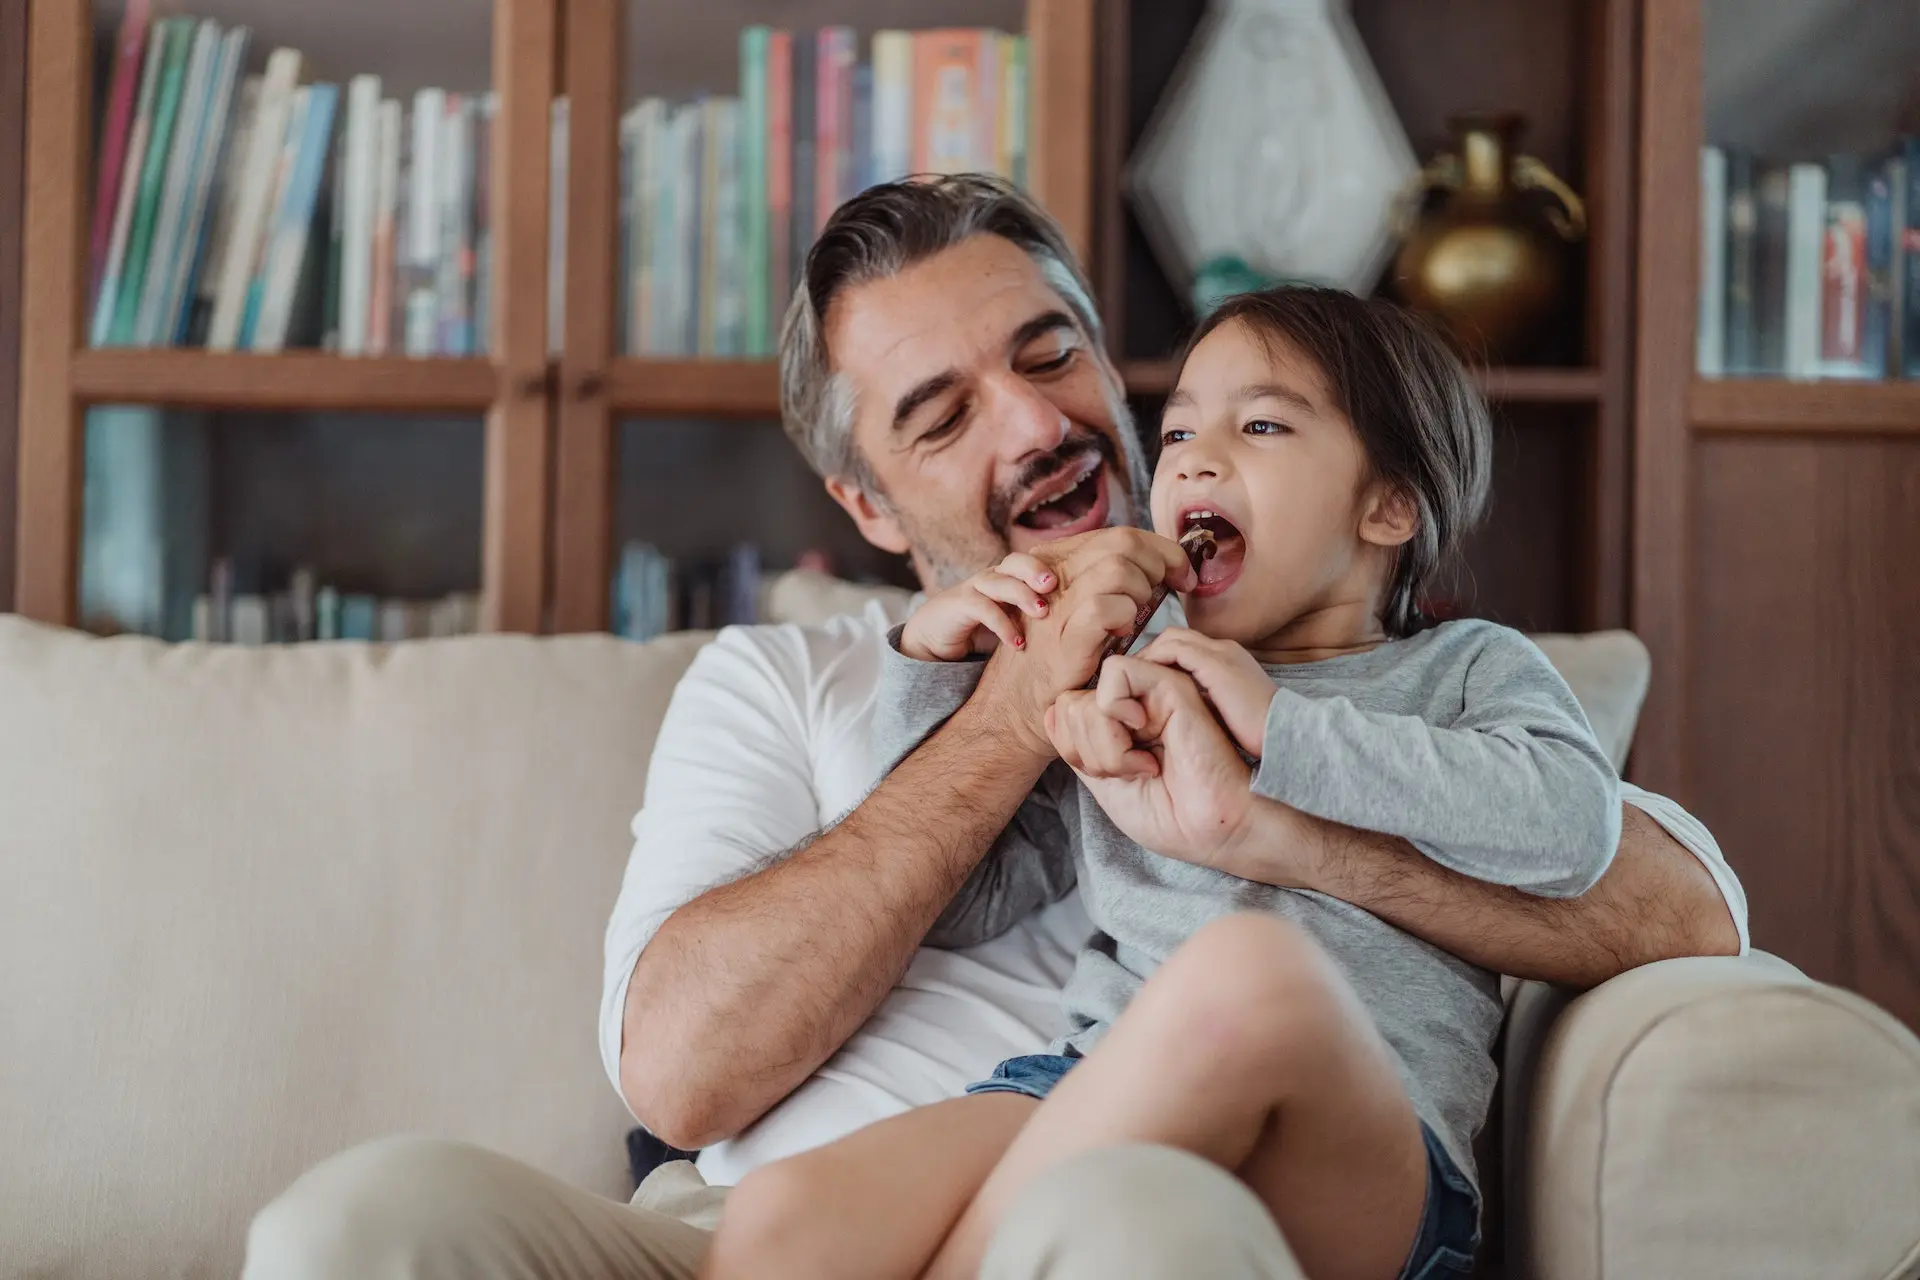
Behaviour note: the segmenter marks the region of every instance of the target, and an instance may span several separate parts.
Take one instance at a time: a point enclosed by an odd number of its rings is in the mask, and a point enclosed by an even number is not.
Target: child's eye
[[[1270,420],[1254,420],[1247,423],[1243,429],[1250,434],[1265,435],[1279,435],[1291,433],[1291,428],[1284,424]]]
[[[1178,428],[1171,428],[1164,431],[1161,436],[1161,444],[1163,448],[1169,445],[1191,438],[1194,433],[1190,430]]]

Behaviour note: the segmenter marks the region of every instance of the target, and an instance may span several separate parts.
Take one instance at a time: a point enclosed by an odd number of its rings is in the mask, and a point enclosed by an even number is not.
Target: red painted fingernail
[[[1015,636],[1013,643],[1015,647],[1024,647],[1024,636]]]

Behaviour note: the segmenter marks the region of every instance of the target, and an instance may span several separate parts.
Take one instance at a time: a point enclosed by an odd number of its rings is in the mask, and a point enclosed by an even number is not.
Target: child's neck
[[[1371,650],[1389,639],[1379,621],[1377,601],[1369,598],[1335,601],[1311,609],[1288,622],[1281,629],[1248,649],[1262,663],[1281,665],[1309,663]]]

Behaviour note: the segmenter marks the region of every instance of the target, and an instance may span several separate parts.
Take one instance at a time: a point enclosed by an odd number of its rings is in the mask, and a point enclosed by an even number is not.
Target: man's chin
[[[1125,518],[1127,505],[1123,495],[1117,500],[1110,467],[1103,465],[1096,475],[1096,498],[1086,511],[1074,520],[1046,528],[1034,528],[1016,521],[1009,527],[1007,540],[1011,551],[1023,552],[1049,542],[1102,528]]]

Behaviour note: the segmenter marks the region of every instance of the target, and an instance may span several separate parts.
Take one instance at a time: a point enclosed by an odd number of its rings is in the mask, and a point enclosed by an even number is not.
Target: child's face
[[[1201,585],[1182,599],[1192,628],[1256,648],[1279,637],[1291,624],[1328,609],[1371,625],[1392,564],[1392,549],[1407,537],[1387,529],[1405,507],[1368,479],[1364,450],[1351,422],[1334,404],[1318,366],[1284,339],[1266,345],[1240,321],[1227,322],[1207,336],[1190,354],[1162,418],[1162,450],[1151,492],[1155,530],[1176,538],[1197,522],[1211,526],[1218,540],[1218,554],[1201,567]]]

